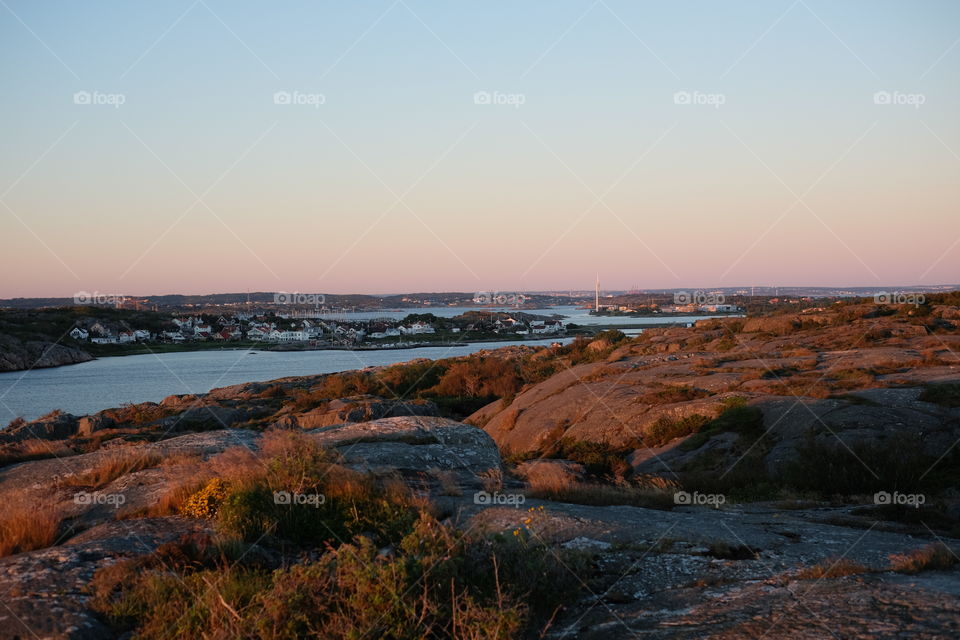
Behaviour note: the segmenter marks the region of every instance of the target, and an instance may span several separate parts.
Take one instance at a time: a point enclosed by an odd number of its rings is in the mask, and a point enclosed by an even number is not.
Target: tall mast
[[[595,311],[599,313],[599,286],[600,286],[598,273],[596,278],[595,293]]]

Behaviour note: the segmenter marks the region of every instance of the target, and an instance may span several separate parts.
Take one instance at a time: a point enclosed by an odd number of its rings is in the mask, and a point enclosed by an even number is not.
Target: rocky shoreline
[[[80,349],[54,343],[39,341],[21,341],[5,336],[0,336],[0,372],[18,371],[39,368],[50,368],[91,361],[94,357]]]
[[[224,536],[224,520],[183,507],[181,501],[208,482],[236,483],[266,459],[267,478],[293,460],[288,449],[277,458],[277,439],[316,446],[354,480],[410,492],[437,527],[486,540],[519,540],[559,559],[577,591],[538,633],[550,638],[653,637],[942,638],[960,633],[960,366],[956,308],[937,308],[925,319],[862,307],[812,318],[791,316],[702,322],[697,327],[657,329],[633,340],[611,336],[554,348],[513,347],[444,361],[419,361],[351,372],[250,383],[85,415],[55,414],[0,433],[0,497],[9,508],[0,518],[0,540],[9,555],[0,559],[0,593],[5,593],[0,637],[121,638],[126,632],[93,587],[118,567],[193,553],[186,541]],[[271,535],[245,546],[251,575],[303,570],[318,551]],[[20,504],[31,523],[56,513],[50,538],[32,544],[10,524]],[[222,628],[243,629],[244,605],[223,593]],[[364,527],[381,563],[391,562],[401,551]]]

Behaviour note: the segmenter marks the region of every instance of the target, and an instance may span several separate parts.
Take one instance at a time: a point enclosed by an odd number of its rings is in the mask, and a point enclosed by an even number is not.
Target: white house
[[[117,339],[113,337],[95,337],[90,340],[96,344],[117,344]]]
[[[135,341],[135,337],[133,331],[122,331],[118,333],[119,342],[120,344],[130,343]]]
[[[248,330],[247,335],[250,340],[260,341],[265,339],[269,335],[270,331],[268,328],[254,327]]]
[[[73,339],[78,340],[89,340],[89,332],[82,328],[76,327],[70,331],[70,335]]]
[[[701,310],[715,313],[724,312],[735,312],[740,310],[737,305],[725,304],[715,304],[711,305],[707,305],[700,307]]]
[[[549,334],[562,332],[564,328],[563,322],[553,320],[541,321],[535,320],[530,322],[530,331],[534,334]]]
[[[134,338],[137,340],[150,340],[151,336],[150,331],[143,329],[135,329],[133,332]]]
[[[430,334],[435,333],[435,329],[429,324],[419,322],[415,322],[408,326],[400,326],[400,332],[408,335],[425,334]]]

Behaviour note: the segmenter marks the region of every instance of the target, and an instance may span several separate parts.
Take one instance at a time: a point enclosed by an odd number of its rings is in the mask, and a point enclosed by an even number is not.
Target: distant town
[[[447,340],[456,340],[461,333],[469,333],[471,338],[484,337],[511,339],[533,336],[558,336],[566,334],[566,326],[561,320],[535,317],[530,314],[513,314],[477,311],[450,318],[440,318],[430,314],[412,314],[400,321],[387,318],[350,321],[327,320],[316,317],[319,313],[307,311],[291,311],[286,313],[228,314],[215,316],[203,315],[187,315],[174,317],[157,331],[127,326],[126,322],[113,323],[95,318],[78,319],[69,334],[74,340],[99,345],[123,345],[154,342],[160,343],[237,342],[287,343],[305,346],[352,346],[364,343],[385,348],[396,346],[409,346]]]

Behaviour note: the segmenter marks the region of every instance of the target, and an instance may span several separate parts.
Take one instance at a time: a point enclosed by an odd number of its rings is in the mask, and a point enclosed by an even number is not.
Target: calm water
[[[512,344],[549,344],[553,339],[495,342],[398,350],[356,351],[333,350],[281,352],[228,350],[187,352],[102,358],[88,363],[22,372],[0,373],[0,429],[18,415],[32,420],[57,408],[80,416],[126,403],[156,402],[172,394],[204,393],[214,388],[252,381],[266,381],[282,377],[328,373],[396,363],[422,357],[435,359],[458,356]],[[544,315],[560,314],[565,321],[583,325],[643,325],[671,321],[664,317],[639,318],[590,316],[588,311],[570,305],[528,311]],[[438,316],[451,317],[472,309],[461,307],[420,308],[339,316],[360,320],[369,317],[404,317],[410,313],[433,313]],[[689,316],[676,320],[685,323],[713,316]],[[628,329],[625,333],[636,336],[640,329]]]
[[[492,342],[463,345],[391,350],[359,351],[331,350],[280,352],[227,350],[138,355],[102,358],[91,362],[48,369],[0,373],[0,429],[18,415],[31,420],[58,408],[78,416],[127,403],[156,402],[172,394],[203,393],[215,388],[251,381],[265,381],[283,377],[337,372],[422,358],[436,359],[464,355],[483,349],[491,349],[514,344],[546,345],[553,339],[516,342]]]
[[[591,316],[588,309],[579,309],[575,306],[568,305],[545,308],[531,309],[518,309],[514,307],[427,307],[325,315],[327,319],[346,321],[354,320],[359,321],[384,318],[399,320],[413,313],[425,314],[430,313],[438,317],[451,318],[470,311],[497,311],[509,313],[521,312],[547,316],[556,315],[563,316],[564,322],[577,324],[583,326],[610,325],[648,325],[675,321],[679,323],[692,323],[698,320],[716,317],[730,317],[710,315],[674,317],[662,316],[643,317],[603,316]]]

